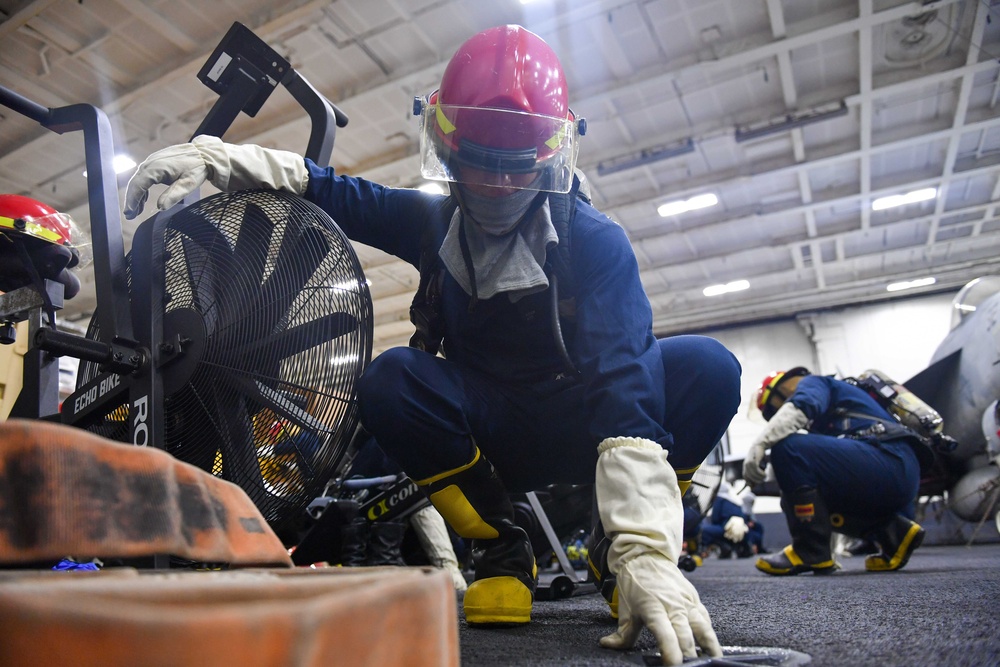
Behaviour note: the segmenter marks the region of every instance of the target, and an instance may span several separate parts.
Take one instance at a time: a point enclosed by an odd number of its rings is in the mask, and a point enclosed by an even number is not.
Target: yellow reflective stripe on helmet
[[[455,131],[457,128],[444,114],[440,103],[435,103],[435,116],[438,124],[444,134],[449,134]]]
[[[772,391],[780,382],[786,373],[783,372],[775,375],[771,382],[764,388],[761,394],[761,398],[758,402],[758,406],[762,408],[769,403]]]
[[[566,125],[564,122],[558,131],[551,137],[545,141],[545,145],[549,148],[553,150],[557,149],[562,144],[566,134]]]
[[[15,224],[15,220],[4,216],[0,216],[0,228],[5,228],[20,232],[27,233],[51,242],[56,243],[60,241],[60,235],[53,231],[32,222],[24,221],[24,229],[19,229]]]

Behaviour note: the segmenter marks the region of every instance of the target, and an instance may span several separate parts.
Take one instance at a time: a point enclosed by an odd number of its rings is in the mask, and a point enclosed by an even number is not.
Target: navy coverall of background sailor
[[[900,513],[912,519],[920,476],[919,464],[908,435],[901,431],[897,437],[881,440],[875,435],[859,435],[872,427],[875,422],[869,418],[844,416],[841,411],[874,416],[889,424],[895,424],[896,420],[862,389],[831,377],[811,375],[802,378],[789,400],[811,420],[808,434],[792,434],[770,449],[770,459],[779,486],[784,495],[802,487],[816,488],[831,513],[839,513],[849,520],[852,516],[873,517]]]
[[[361,420],[386,452],[415,480],[467,465],[477,446],[493,465],[509,491],[529,491],[554,483],[593,483],[600,441],[625,434],[650,439],[669,451],[669,460],[683,486],[721,437],[739,406],[739,364],[733,355],[713,338],[686,335],[657,341],[652,332],[651,310],[640,281],[637,262],[623,229],[581,200],[573,218],[571,267],[576,284],[575,318],[561,320],[568,351],[581,375],[579,379],[564,374],[549,321],[548,292],[538,292],[513,303],[505,293],[470,306],[470,296],[447,274],[442,288],[445,359],[411,348],[393,348],[375,358],[360,382]],[[453,208],[446,196],[386,187],[361,179],[337,175],[306,160],[310,178],[305,197],[325,209],[351,239],[381,249],[418,267],[425,226],[446,224]]]
[[[702,547],[706,550],[713,545],[718,546],[720,558],[729,558],[734,550],[739,558],[745,558],[753,555],[755,546],[759,551],[762,546],[763,526],[753,520],[752,516],[745,513],[741,501],[733,493],[728,482],[723,482],[713,503],[710,516],[701,525],[701,535]],[[726,528],[735,517],[736,523],[746,527],[745,533],[741,527],[735,534]]]

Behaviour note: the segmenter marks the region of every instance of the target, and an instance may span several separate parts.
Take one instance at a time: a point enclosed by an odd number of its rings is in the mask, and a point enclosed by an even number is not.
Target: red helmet
[[[565,75],[555,52],[538,36],[520,26],[508,25],[488,29],[473,36],[460,47],[447,66],[440,85],[418,109],[421,114],[421,172],[427,179],[465,183],[566,192],[571,187],[577,151],[577,139],[583,128],[569,108]],[[509,177],[519,174],[531,176],[515,180]]]
[[[31,198],[12,194],[1,194],[0,199],[0,232],[7,233],[12,231],[59,245],[71,245],[71,229],[73,222],[71,217],[60,213],[49,206]]]
[[[90,241],[69,215],[58,212],[50,206],[28,197],[10,194],[0,194],[0,258],[4,267],[0,270],[0,290],[8,291],[31,283],[31,273],[25,265],[25,257],[29,258],[35,270],[40,277],[62,282],[66,287],[65,298],[72,298],[79,289],[79,280],[67,270],[87,263],[90,258]]]
[[[775,371],[766,376],[756,394],[755,401],[757,407],[761,412],[768,422],[777,410],[770,403],[772,392],[785,381],[794,377],[809,375],[810,373],[805,367],[795,367],[787,371]]]

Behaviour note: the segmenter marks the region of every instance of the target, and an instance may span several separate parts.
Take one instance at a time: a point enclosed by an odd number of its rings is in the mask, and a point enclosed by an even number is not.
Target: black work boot
[[[875,530],[874,538],[882,551],[865,559],[865,566],[867,571],[892,571],[902,569],[907,563],[913,552],[921,545],[925,535],[924,529],[918,524],[900,515],[897,515]]]
[[[344,567],[360,567],[366,564],[367,547],[369,538],[369,522],[363,517],[357,517],[341,527],[341,545],[340,549],[341,563]]]
[[[793,543],[776,554],[759,558],[756,563],[756,568],[768,574],[779,576],[795,575],[806,572],[822,575],[834,573],[840,566],[832,557],[830,546],[831,530],[830,517],[823,501],[814,488],[802,488],[789,495],[781,495],[781,507],[786,517]]]
[[[593,581],[601,594],[609,605],[612,618],[618,619],[618,593],[615,574],[611,573],[608,564],[608,554],[612,541],[604,531],[602,523],[598,520],[591,533],[588,555],[589,578]]]
[[[418,482],[436,508],[459,536],[473,539],[473,560],[475,568],[475,580],[466,591],[463,605],[468,625],[504,625],[529,623],[537,572],[533,551],[527,533],[515,523],[513,507],[504,488],[491,463],[483,458],[477,447],[473,461],[464,466]]]
[[[401,547],[407,526],[403,521],[376,521],[370,525],[367,549],[367,564],[373,566],[405,566],[405,562],[402,557]]]

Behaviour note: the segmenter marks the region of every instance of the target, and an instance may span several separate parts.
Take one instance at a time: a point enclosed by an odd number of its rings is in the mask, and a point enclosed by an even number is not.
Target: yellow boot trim
[[[609,602],[610,612],[613,619],[619,619],[619,590],[616,586],[613,592],[611,601]]]
[[[531,590],[517,578],[512,576],[500,576],[477,580],[470,584],[464,595],[463,606],[466,622],[470,625],[508,625],[529,623],[533,598]],[[533,575],[537,576],[537,564],[533,568]]]
[[[790,544],[783,549],[782,553],[789,562],[790,567],[777,567],[773,564],[762,557],[756,561],[756,568],[761,571],[773,575],[785,575],[792,574],[797,566],[803,565],[803,561],[795,552]]]
[[[493,539],[499,537],[499,532],[482,518],[468,500],[460,488],[455,485],[450,485],[430,495],[430,501],[459,536],[464,538],[483,539]]]
[[[831,572],[840,567],[834,559],[814,564],[805,564],[795,551],[791,544],[783,549],[781,553],[790,564],[786,567],[779,567],[764,557],[759,558],[755,564],[757,569],[768,574],[779,576],[788,575],[795,575],[800,573],[809,572],[824,574]]]
[[[456,533],[463,538],[482,539],[493,539],[499,536],[498,531],[485,522],[469,501],[462,490],[457,485],[451,484],[429,495],[430,501]],[[462,466],[416,482],[419,487],[425,487],[467,470],[474,466],[481,458],[481,451],[475,446],[475,454],[470,462]]]
[[[462,466],[449,470],[443,472],[428,478],[416,481],[416,484],[421,487],[427,486],[441,480],[464,471],[474,466],[481,459],[481,453],[477,446],[475,452],[473,459],[468,463]]]
[[[678,483],[682,497],[686,493],[692,482],[693,476],[701,465],[685,469],[674,469],[678,479]]]
[[[907,553],[913,540],[922,530],[921,526],[912,521],[906,535],[896,551],[888,561],[880,555],[875,555],[867,557],[865,561],[865,566],[867,571],[892,571],[898,569]]]

